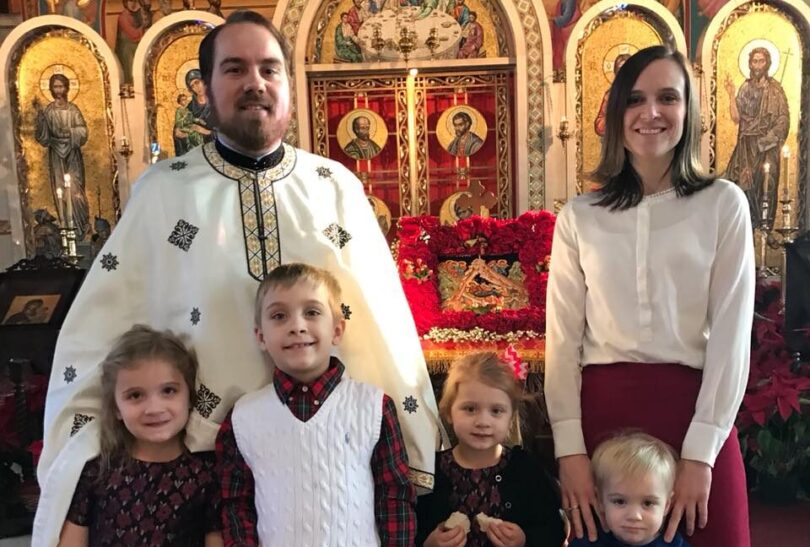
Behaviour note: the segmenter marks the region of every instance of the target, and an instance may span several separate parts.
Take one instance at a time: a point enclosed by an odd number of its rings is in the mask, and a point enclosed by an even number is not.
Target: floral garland
[[[467,330],[478,328],[492,333],[505,334],[520,331],[533,331],[542,335],[545,331],[545,307],[549,260],[555,216],[547,211],[530,211],[514,219],[503,219],[472,217],[460,221],[454,226],[441,226],[438,217],[427,216],[399,218],[397,261],[405,294],[410,305],[419,334],[426,335],[433,328]],[[443,257],[482,257],[508,254],[516,254],[525,277],[524,283],[529,295],[529,306],[518,310],[500,310],[484,313],[442,310],[438,282],[438,266]]]

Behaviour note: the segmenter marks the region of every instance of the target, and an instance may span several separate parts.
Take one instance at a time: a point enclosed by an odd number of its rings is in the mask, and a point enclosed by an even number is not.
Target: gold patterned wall
[[[95,46],[79,33],[65,28],[50,27],[40,29],[22,41],[13,55],[11,66],[15,67],[11,100],[26,251],[30,253],[34,250],[33,229],[33,212],[38,209],[45,209],[58,218],[54,195],[51,185],[48,147],[37,141],[37,106],[44,112],[54,100],[49,88],[49,81],[52,74],[63,74],[69,81],[67,100],[77,108],[86,126],[86,142],[82,143],[75,136],[69,146],[78,147],[84,167],[84,179],[90,226],[97,215],[114,224],[120,213],[120,207],[117,186],[117,170],[113,149],[113,136],[114,132],[108,72],[103,60]]]

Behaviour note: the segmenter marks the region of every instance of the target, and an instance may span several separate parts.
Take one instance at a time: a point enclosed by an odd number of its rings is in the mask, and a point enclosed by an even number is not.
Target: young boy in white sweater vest
[[[415,536],[415,491],[409,480],[407,455],[393,401],[377,387],[355,381],[344,374],[344,365],[330,353],[341,339],[347,324],[341,309],[339,284],[329,272],[304,264],[285,264],[273,270],[260,285],[256,297],[255,335],[259,345],[275,365],[271,385],[241,398],[219,430],[216,446],[222,492],[223,536],[226,545],[252,546],[316,547],[321,545],[412,546]]]

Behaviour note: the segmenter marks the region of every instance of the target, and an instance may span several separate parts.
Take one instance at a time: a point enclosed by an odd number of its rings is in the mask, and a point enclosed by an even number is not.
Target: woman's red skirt
[[[590,456],[598,444],[617,430],[628,428],[639,429],[668,443],[679,452],[691,421],[702,379],[701,371],[676,364],[614,363],[583,367],[581,394],[582,426],[588,452]],[[694,547],[750,547],[748,505],[745,473],[736,428],[733,428],[718,456],[712,471],[712,482],[708,506],[708,525],[685,539]]]

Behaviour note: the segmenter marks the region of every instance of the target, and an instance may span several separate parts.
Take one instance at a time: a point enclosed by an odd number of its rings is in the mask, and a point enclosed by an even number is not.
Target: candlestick
[[[63,189],[58,186],[56,190],[57,198],[57,211],[59,219],[59,224],[62,225],[64,224],[64,212],[63,193]]]
[[[73,218],[73,208],[72,199],[71,182],[71,178],[69,174],[64,174],[64,181],[66,204],[66,224],[69,230],[74,227]]]
[[[790,164],[791,154],[789,146],[787,144],[782,147],[782,164],[781,168],[782,176],[782,200],[786,200],[789,199]]]

